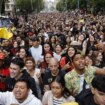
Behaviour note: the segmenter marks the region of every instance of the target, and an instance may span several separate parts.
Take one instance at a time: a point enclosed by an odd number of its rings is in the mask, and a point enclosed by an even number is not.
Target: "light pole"
[[[33,4],[32,0],[31,1],[31,8],[33,11]]]
[[[80,9],[80,0],[77,0],[77,8]]]

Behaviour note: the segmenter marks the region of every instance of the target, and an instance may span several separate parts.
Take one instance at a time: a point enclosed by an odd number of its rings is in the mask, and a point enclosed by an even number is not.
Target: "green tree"
[[[56,6],[56,9],[59,11],[63,11],[63,5],[61,1],[59,1]]]
[[[84,9],[93,10],[94,13],[94,11],[97,12],[101,11],[105,12],[105,0],[79,0],[80,4],[79,5],[80,9]],[[64,9],[63,10],[64,6],[66,6],[66,10],[75,9],[76,9],[78,4],[78,0],[59,0],[59,3],[58,1],[56,8],[57,6],[57,10],[63,11]],[[66,5],[64,5],[65,2]]]
[[[45,8],[44,7],[44,3],[43,0],[16,0],[16,3],[17,9],[18,7],[21,11],[25,11],[29,13],[35,11],[36,9],[38,13],[41,9]]]

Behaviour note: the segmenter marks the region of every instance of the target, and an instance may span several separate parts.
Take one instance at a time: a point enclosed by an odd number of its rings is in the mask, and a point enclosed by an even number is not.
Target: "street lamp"
[[[31,1],[31,8],[33,11],[33,4],[32,0]]]
[[[77,8],[80,9],[80,0],[77,0]]]

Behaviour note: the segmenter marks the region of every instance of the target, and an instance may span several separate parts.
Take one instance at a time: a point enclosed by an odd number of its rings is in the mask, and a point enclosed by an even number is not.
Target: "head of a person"
[[[42,55],[48,52],[54,51],[53,50],[53,49],[50,43],[46,42],[45,42],[42,47],[43,50]]]
[[[55,51],[58,55],[59,54],[62,52],[63,48],[63,46],[61,44],[57,44],[55,47]]]
[[[17,36],[16,39],[16,40],[19,44],[22,40],[21,36]]]
[[[57,74],[59,70],[59,63],[57,59],[53,57],[53,59],[52,57],[49,61],[49,65],[48,66],[50,70],[53,75],[57,75]]]
[[[105,105],[105,75],[98,75],[94,77],[92,81],[92,92],[94,96],[94,100],[97,105]]]
[[[50,59],[53,57],[53,53],[48,52],[48,54],[47,52],[44,56],[44,61],[48,64]]]
[[[39,38],[35,36],[31,38],[32,44],[34,47],[38,47],[39,45]]]
[[[13,91],[14,95],[18,102],[22,102],[20,103],[24,102],[24,101],[27,97],[29,93],[30,87],[29,81],[26,79],[20,78],[22,79],[17,80],[14,87]]]
[[[20,46],[19,53],[19,57],[24,59],[28,54],[28,53],[27,49],[23,46],[21,48]]]
[[[4,62],[5,56],[6,55],[2,52],[0,52],[0,69],[2,67]]]
[[[95,40],[94,36],[90,35],[89,37],[89,41],[92,42],[96,41]]]
[[[77,50],[73,47],[71,46],[67,49],[67,53],[68,57],[72,57],[71,58],[75,55],[76,51]]]
[[[84,35],[80,34],[78,37],[79,42],[80,41],[83,41],[84,39]]]
[[[10,43],[9,40],[6,39],[2,41],[2,45],[5,46],[9,46]]]
[[[85,67],[85,60],[84,55],[83,55],[79,52],[77,52],[73,57],[73,63],[76,71],[77,69],[78,73],[79,71],[82,72],[84,71]]]
[[[9,57],[10,53],[10,49],[6,48],[2,48],[4,49],[2,50],[5,55],[5,57]]]
[[[13,46],[14,48],[18,48],[19,46],[18,42],[17,41],[13,41]]]
[[[68,36],[66,38],[66,43],[69,44],[70,44],[71,40],[71,38],[72,37]]]
[[[56,37],[53,35],[52,35],[49,40],[51,43],[56,43]]]
[[[12,78],[16,78],[14,79],[18,78],[18,77],[22,71],[22,69],[24,66],[24,62],[22,58],[16,57],[18,58],[13,58],[11,61],[9,69],[10,71],[10,77]]]
[[[86,66],[92,65],[93,63],[92,57],[91,57],[87,55],[86,57],[85,55],[85,62]]]
[[[55,78],[55,79],[51,84],[51,90],[53,94],[56,98],[61,98],[63,95],[64,88],[65,84],[64,77],[59,75]]]
[[[28,71],[29,70],[35,70],[36,65],[35,60],[31,57],[27,57],[25,60],[25,65]]]
[[[101,51],[97,50],[98,51],[93,51],[92,55],[93,57],[93,61],[95,62],[99,61],[97,62],[101,62],[103,60],[103,56]]]

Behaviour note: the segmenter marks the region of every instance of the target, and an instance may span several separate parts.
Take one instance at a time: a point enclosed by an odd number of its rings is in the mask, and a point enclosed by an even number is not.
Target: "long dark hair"
[[[62,93],[63,97],[67,98],[68,97],[70,96],[70,92],[68,90],[65,86],[65,84],[64,75],[58,75],[53,82],[57,82],[57,83],[61,84],[62,87],[64,87],[64,89]]]
[[[44,45],[47,44],[50,46],[50,51],[48,52],[53,52],[53,47],[52,46],[49,42],[45,42],[42,47],[42,55],[46,55],[44,54],[46,53],[44,49]]]
[[[65,55],[66,59],[66,65],[68,62],[72,62],[72,57],[69,57],[68,53],[69,49],[70,48],[74,48],[75,52],[73,56],[75,55],[76,51],[76,49],[74,47],[70,46],[67,50]]]

